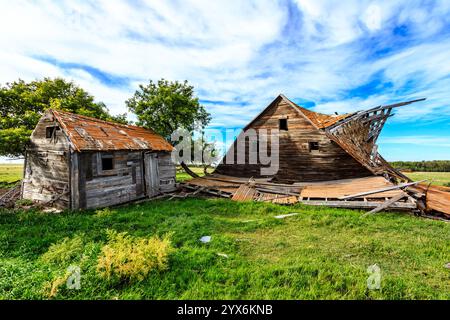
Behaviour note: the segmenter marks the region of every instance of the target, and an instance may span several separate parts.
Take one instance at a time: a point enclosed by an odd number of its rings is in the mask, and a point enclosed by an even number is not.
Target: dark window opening
[[[279,119],[279,130],[288,131],[288,123],[287,119]]]
[[[111,155],[103,155],[102,158],[102,170],[112,170],[114,169],[113,156]]]
[[[61,129],[57,126],[52,126],[50,127],[46,127],[46,138],[51,138],[55,135],[55,131],[59,130]]]
[[[311,151],[315,150],[319,150],[319,143],[317,142],[309,142],[309,150]]]

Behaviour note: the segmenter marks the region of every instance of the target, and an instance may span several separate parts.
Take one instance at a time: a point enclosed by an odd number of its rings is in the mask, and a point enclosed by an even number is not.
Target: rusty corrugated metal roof
[[[302,107],[298,106],[303,114],[320,129],[326,128],[334,124],[339,121],[344,119],[352,115],[353,113],[348,114],[336,115],[329,115],[311,111]]]
[[[161,136],[152,130],[136,126],[120,124],[80,115],[57,110],[50,110],[56,118],[64,131],[65,131],[74,147],[78,151],[101,151],[124,150],[143,150],[166,151],[172,151],[173,146]]]

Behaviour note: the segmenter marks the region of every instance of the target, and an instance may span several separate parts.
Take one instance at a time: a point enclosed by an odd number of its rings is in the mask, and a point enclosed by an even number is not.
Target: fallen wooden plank
[[[447,188],[439,186],[435,186],[431,185],[430,186],[422,185],[418,185],[413,188],[418,189],[426,194],[426,207],[427,211],[435,211],[440,212],[444,214],[450,218],[450,192],[443,190],[447,190]]]
[[[255,196],[256,191],[255,189],[243,184],[238,189],[234,194],[232,198],[233,201],[241,201],[239,202],[245,201],[249,201],[253,200],[254,194]]]
[[[277,190],[265,188],[256,188],[256,190],[265,193],[279,194],[283,195],[296,196],[298,197],[299,195],[298,193],[294,193],[287,191]]]
[[[372,209],[378,207],[380,204],[380,202],[374,201],[333,201],[304,200],[300,201],[303,204],[312,205],[334,207],[348,208],[357,209]],[[417,205],[415,203],[407,202],[395,202],[390,205],[387,209],[396,209],[403,210],[416,209]]]
[[[300,196],[304,199],[337,199],[352,194],[370,191],[384,188],[391,187],[395,185],[383,177],[375,176],[370,177],[338,181],[332,181],[334,182],[320,185],[313,185],[305,186],[301,189]],[[387,197],[390,198],[402,192],[401,190],[392,190],[371,195],[371,198],[383,198]]]
[[[193,190],[197,190],[198,188],[202,188],[202,192],[226,198],[230,198],[232,195],[232,193],[225,192],[220,190],[217,190],[209,188],[192,185],[186,184],[180,184],[184,187]]]
[[[277,204],[293,204],[298,203],[298,196],[285,196],[279,195],[281,196],[277,198],[273,200],[272,199],[272,203]]]
[[[406,196],[405,194],[400,194],[398,195],[393,197],[389,199],[377,207],[363,215],[364,216],[371,214],[374,214],[378,212],[388,208],[389,207],[394,203],[398,201]]]
[[[266,193],[260,193],[256,200],[258,201],[265,202],[271,202],[277,204],[293,204],[298,202],[298,196],[274,194]]]
[[[409,186],[417,185],[418,184],[422,182],[427,181],[427,179],[423,180],[414,182],[400,184],[390,187],[364,192],[337,198],[340,200],[347,200],[352,198],[361,197],[369,195],[383,192],[393,190],[405,188]]]
[[[224,182],[238,184],[244,184],[248,183],[248,179],[237,180],[235,177],[230,177],[230,179],[224,177],[208,176],[204,176],[199,179],[212,180]],[[296,185],[292,184],[287,184],[268,182],[262,182],[264,181],[255,180],[254,183],[256,185],[268,186],[283,187],[288,187],[293,188],[297,187]]]

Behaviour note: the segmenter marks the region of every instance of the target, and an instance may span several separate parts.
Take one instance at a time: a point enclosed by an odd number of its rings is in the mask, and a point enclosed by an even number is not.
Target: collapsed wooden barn
[[[399,171],[393,168],[378,152],[376,141],[387,119],[393,115],[393,109],[419,101],[423,99],[382,106],[356,112],[338,115],[328,115],[319,113],[300,107],[280,93],[255,119],[246,126],[230,148],[212,175],[203,178],[197,177],[185,185],[192,190],[199,188],[206,192],[231,198],[238,201],[248,200],[267,201],[286,204],[300,202],[312,205],[324,205],[338,207],[373,209],[377,210],[390,208],[413,210],[418,209],[418,199],[425,201],[426,195],[434,186],[419,186]],[[270,174],[263,174],[263,169],[273,164],[261,160],[261,155],[277,152],[278,163],[277,170]],[[450,209],[444,209],[442,204],[435,201],[428,201],[423,205],[429,210],[435,210],[450,215]],[[443,196],[439,198],[450,205],[450,193],[439,190]],[[276,132],[276,143],[271,143],[274,138],[270,132]],[[249,131],[257,132],[256,136],[248,135]]]
[[[387,106],[383,106],[360,112],[338,115],[328,115],[314,112],[299,106],[283,95],[279,96],[243,129],[242,136],[252,129],[258,132],[267,129],[268,153],[272,151],[270,147],[271,131],[278,130],[278,141],[276,145],[279,159],[279,167],[275,174],[268,176],[272,181],[293,182],[301,182],[324,181],[366,177],[376,175],[388,174],[393,177],[408,179],[399,172],[390,166],[378,152],[376,142],[380,132],[387,118],[391,116],[392,108],[416,101]],[[250,163],[251,151],[260,149],[261,135],[256,135],[256,140],[246,139],[245,144],[240,151],[237,139],[215,171],[219,174],[240,177],[262,177],[261,169],[269,165],[260,162],[259,156],[256,163]],[[240,152],[245,152],[245,163],[239,163],[238,157]]]
[[[127,202],[147,197],[153,197],[161,193],[175,190],[175,180],[176,168],[171,159],[172,146],[162,137],[151,130],[135,126],[118,124],[56,110],[48,110],[41,118],[32,134],[30,145],[26,152],[24,175],[22,186],[22,198],[61,208],[78,209],[103,207]]]

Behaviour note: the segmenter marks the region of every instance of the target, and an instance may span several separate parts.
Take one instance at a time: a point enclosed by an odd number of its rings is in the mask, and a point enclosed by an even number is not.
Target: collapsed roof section
[[[425,100],[425,98],[419,99],[388,105],[380,106],[366,110],[359,111],[340,115],[329,115],[311,111],[296,104],[281,93],[277,98],[252,121],[243,129],[245,130],[266,110],[273,104],[282,99],[292,106],[300,114],[310,122],[315,128],[324,132],[328,138],[332,140],[357,161],[375,175],[387,175],[402,180],[408,180],[410,179],[392,167],[378,152],[378,148],[376,142],[387,119],[393,115],[392,109]]]
[[[393,116],[392,111],[394,108],[425,100],[426,99],[419,99],[385,106],[380,106],[367,110],[359,111],[326,127],[325,131],[328,137],[335,142],[349,154],[369,170],[377,175],[387,173],[403,180],[410,180],[408,178],[393,168],[389,164],[378,152],[378,147],[376,143],[381,131],[389,117]]]

